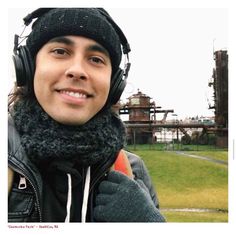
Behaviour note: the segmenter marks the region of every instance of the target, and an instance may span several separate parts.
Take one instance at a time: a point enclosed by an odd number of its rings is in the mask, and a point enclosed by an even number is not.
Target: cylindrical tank
[[[138,93],[133,95],[127,99],[129,99],[128,105],[129,109],[129,121],[150,121],[150,99],[152,99],[148,96],[139,91],[138,92]]]

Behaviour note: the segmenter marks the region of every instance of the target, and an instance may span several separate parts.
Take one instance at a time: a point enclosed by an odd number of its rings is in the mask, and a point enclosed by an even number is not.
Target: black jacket
[[[30,161],[20,143],[20,138],[14,126],[12,119],[9,119],[8,134],[8,162],[9,166],[14,172],[14,178],[11,190],[8,197],[8,222],[62,222],[60,221],[49,221],[44,215],[42,208],[47,208],[49,203],[45,198],[43,194],[43,189],[45,186],[42,175],[37,167]],[[157,196],[146,168],[142,160],[137,156],[129,152],[126,152],[132,169],[135,180],[139,179],[143,181],[150,193],[152,199],[157,208],[159,208],[159,204]],[[87,221],[93,222],[93,203],[98,183],[100,182],[112,165],[114,161],[110,161],[105,163],[97,169],[94,169],[91,180],[89,197]]]

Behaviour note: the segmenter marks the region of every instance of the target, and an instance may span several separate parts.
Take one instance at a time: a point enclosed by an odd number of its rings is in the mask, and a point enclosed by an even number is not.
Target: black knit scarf
[[[58,159],[59,160],[74,160],[84,166],[93,165],[106,160],[118,152],[124,146],[125,129],[121,120],[110,110],[104,110],[83,125],[79,126],[70,126],[61,124],[52,119],[41,107],[37,102],[18,101],[14,106],[12,114],[16,127],[21,137],[21,143],[27,154],[35,163],[41,163]]]

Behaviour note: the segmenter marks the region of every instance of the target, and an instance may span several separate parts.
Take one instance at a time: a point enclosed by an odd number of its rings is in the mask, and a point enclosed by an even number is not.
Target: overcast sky
[[[145,9],[128,9],[117,10],[113,9],[109,11],[114,18],[121,26],[128,38],[132,49],[131,56],[132,67],[129,78],[129,85],[123,97],[129,96],[129,91],[134,90],[135,93],[138,88],[143,92],[151,97],[160,106],[164,109],[174,109],[176,114],[180,117],[199,115],[211,115],[214,113],[208,110],[208,98],[213,105],[212,95],[213,89],[208,87],[208,82],[211,78],[214,64],[213,55],[213,50],[227,49],[227,35],[228,37],[227,13],[227,9],[182,9],[184,8],[154,9],[147,8]]]
[[[213,105],[212,95],[213,90],[207,86],[211,78],[214,64],[213,55],[213,50],[228,50],[228,14],[227,9],[221,8],[141,8],[106,8],[113,18],[121,28],[125,34],[131,46],[130,60],[132,65],[128,80],[128,85],[122,97],[122,102],[127,102],[127,98],[139,89],[164,109],[173,109],[179,118],[199,115],[213,116],[213,111],[208,109],[208,101]],[[15,33],[20,34],[23,28],[23,23],[22,18],[35,8],[8,9],[10,18],[9,23],[9,47],[12,51],[13,43],[13,36]],[[11,51],[9,57],[11,61]]]

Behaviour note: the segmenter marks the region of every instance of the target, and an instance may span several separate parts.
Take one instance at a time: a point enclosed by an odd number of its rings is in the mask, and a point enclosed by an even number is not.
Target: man
[[[158,201],[145,166],[139,157],[122,150],[125,140],[125,127],[117,115],[112,112],[111,106],[117,102],[125,86],[125,80],[128,74],[129,62],[123,71],[119,66],[122,58],[121,45],[127,57],[130,50],[128,43],[124,34],[104,9],[96,8],[41,8],[24,18],[26,26],[36,18],[26,42],[26,46],[20,46],[16,39],[14,51],[14,59],[16,72],[17,86],[9,101],[9,198],[8,217],[10,222],[118,222],[163,222],[165,218],[160,214]]]

